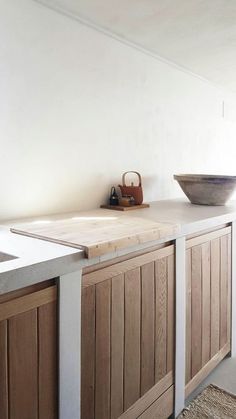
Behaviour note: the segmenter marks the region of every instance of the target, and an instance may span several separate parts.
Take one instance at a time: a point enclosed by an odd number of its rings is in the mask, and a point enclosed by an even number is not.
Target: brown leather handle
[[[142,185],[142,181],[141,176],[138,172],[134,171],[129,171],[125,172],[122,176],[122,185],[125,186],[126,186],[125,181],[125,176],[129,173],[134,173],[138,176],[139,180],[139,187],[143,186]]]

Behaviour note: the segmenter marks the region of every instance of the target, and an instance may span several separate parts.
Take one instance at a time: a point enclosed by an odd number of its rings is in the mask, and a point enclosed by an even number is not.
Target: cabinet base
[[[185,396],[186,398],[194,391],[197,386],[201,384],[201,383],[210,373],[225,357],[230,351],[230,342],[229,342],[225,344],[225,345],[199,372],[192,378],[186,386],[185,389]]]

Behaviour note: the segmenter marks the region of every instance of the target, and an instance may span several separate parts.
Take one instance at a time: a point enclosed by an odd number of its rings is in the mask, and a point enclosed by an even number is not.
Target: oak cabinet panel
[[[56,285],[39,287],[31,287],[0,297],[0,413],[1,419],[57,419],[57,318]]]
[[[225,227],[213,232],[206,234],[187,240],[186,245],[186,343],[186,396],[192,391],[230,350],[230,334],[231,324],[230,320],[231,304],[230,298],[231,292],[231,227]]]
[[[170,245],[162,248],[95,271],[88,274],[83,275],[82,288],[82,390],[82,419],[107,419],[147,417],[144,412],[166,392],[173,383],[174,327],[174,246]],[[163,397],[164,409],[159,411],[168,412],[167,416],[158,416],[163,419],[173,412],[173,399],[171,390],[167,397]],[[155,405],[160,406],[161,401]]]

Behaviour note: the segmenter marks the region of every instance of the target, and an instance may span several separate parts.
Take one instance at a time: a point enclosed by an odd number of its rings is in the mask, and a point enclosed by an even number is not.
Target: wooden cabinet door
[[[173,411],[173,363],[174,341],[174,246],[170,245],[155,251],[150,252],[93,272],[83,276],[82,297],[82,419],[129,419],[154,417],[162,419],[168,417]],[[155,411],[147,413],[151,405],[156,406]],[[163,395],[168,389],[168,395]]]
[[[186,396],[191,393],[194,389],[225,356],[230,350],[230,319],[231,303],[230,299],[231,289],[231,227],[226,227],[213,232],[189,239],[186,243],[186,267],[187,293],[186,318],[187,322],[186,327]]]
[[[16,292],[9,295],[0,296],[0,419],[57,419],[57,341],[56,286],[51,286],[34,292],[34,287]]]

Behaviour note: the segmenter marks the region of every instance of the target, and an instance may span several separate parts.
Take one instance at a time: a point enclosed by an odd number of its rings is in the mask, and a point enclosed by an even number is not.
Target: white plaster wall
[[[141,171],[144,183],[145,200],[163,199],[183,195],[171,177],[175,172],[197,172],[235,174],[236,136],[236,101],[234,97],[210,84],[174,68],[64,16],[50,10],[31,0],[0,0],[0,147],[1,153],[0,176],[0,219],[93,208],[105,200],[111,185],[119,183],[122,172],[131,169]],[[225,118],[222,118],[222,100],[225,100]]]

